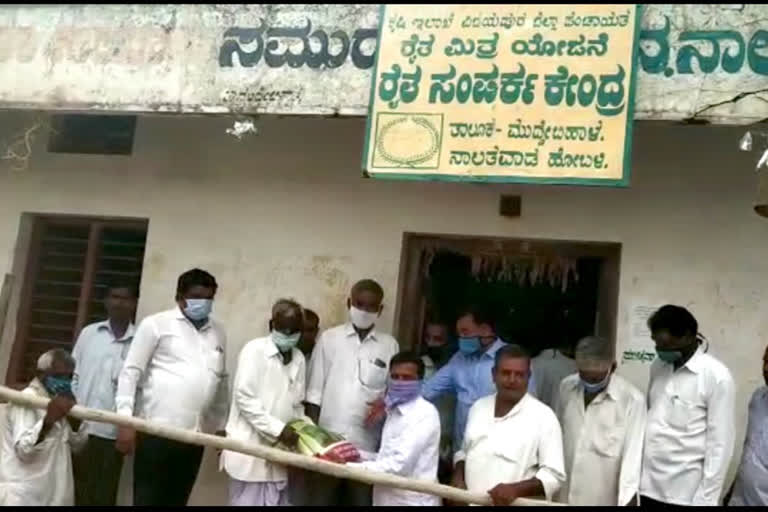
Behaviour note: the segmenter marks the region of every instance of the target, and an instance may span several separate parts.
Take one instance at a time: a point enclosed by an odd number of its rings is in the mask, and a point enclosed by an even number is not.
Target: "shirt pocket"
[[[621,434],[621,429],[618,427],[614,427],[610,428],[599,428],[592,440],[592,445],[596,453],[601,456],[607,458],[616,458],[620,456],[623,445],[623,440]]]
[[[669,398],[670,402],[667,420],[670,426],[683,430],[687,430],[690,424],[696,419],[699,414],[699,406],[693,402],[681,397],[678,395],[674,395]]]
[[[592,447],[598,455],[608,458],[616,458],[620,456],[624,442],[623,432],[625,431],[623,419],[618,410],[607,409],[603,411],[602,417],[597,420],[593,430]],[[604,403],[599,405],[609,405]]]
[[[359,377],[361,384],[367,388],[378,391],[383,391],[386,387],[388,372],[386,365],[382,366],[376,364],[375,360],[367,358],[360,358],[358,361],[358,365]]]
[[[520,453],[516,446],[503,446],[495,448],[492,452],[497,460],[496,464],[493,464],[495,470],[503,470],[503,476],[499,475],[503,481],[508,475],[516,475],[519,473],[517,468],[521,463],[521,457],[525,457],[525,455]],[[490,471],[490,467],[486,469]]]

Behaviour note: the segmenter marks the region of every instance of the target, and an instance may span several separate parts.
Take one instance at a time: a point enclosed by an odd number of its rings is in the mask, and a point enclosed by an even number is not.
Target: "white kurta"
[[[312,353],[306,397],[307,402],[321,407],[319,426],[342,435],[362,450],[373,452],[378,450],[380,438],[380,429],[365,426],[364,422],[369,408],[369,402],[381,397],[386,389],[390,359],[399,351],[399,345],[392,336],[372,330],[362,342],[350,322],[330,329],[321,334]]]
[[[552,500],[565,480],[561,429],[555,414],[549,407],[527,394],[503,417],[495,418],[495,394],[477,400],[470,410],[462,448],[453,459],[457,462],[465,460],[465,479],[468,490],[481,493],[488,492],[497,485],[515,483],[533,478],[540,480],[548,500]]]
[[[361,468],[436,483],[439,462],[440,422],[439,414],[434,405],[419,396],[417,399],[395,407],[388,412],[382,433],[381,448],[374,458],[360,463],[349,463],[348,466]],[[439,506],[441,498],[431,495],[377,485],[373,489],[373,506]]]
[[[284,365],[280,354],[271,337],[267,336],[248,342],[240,352],[233,388],[233,394],[229,417],[226,427],[227,437],[260,445],[273,446],[288,421],[303,418],[303,404],[305,385],[305,362],[303,354],[298,349],[293,349],[291,363]],[[232,478],[242,482],[287,482],[286,468],[259,458],[237,452],[224,450],[221,456],[220,465]]]
[[[74,506],[74,480],[72,466],[72,451],[77,451],[83,447],[87,441],[87,431],[84,422],[78,432],[73,432],[66,418],[57,421],[40,444],[36,444],[43,425],[46,410],[9,405],[6,414],[6,420],[2,430],[2,450],[0,454],[0,506]],[[23,392],[28,394],[49,398],[48,394],[36,378]]]
[[[699,348],[693,357],[675,372],[673,366],[658,359],[651,364],[648,394],[648,413],[644,445],[640,491],[643,496],[669,504],[711,506],[718,504],[734,445],[735,417],[735,386],[729,370],[720,362]]]
[[[578,373],[565,378],[560,385],[557,413],[562,428],[566,472],[568,479],[560,494],[560,501],[577,506],[625,506],[638,493],[646,415],[645,399],[642,393],[620,376],[612,374],[608,387],[594,398],[588,407],[584,407],[584,393]]]
[[[199,330],[186,318],[180,309],[176,308],[146,317],[137,328],[118,381],[116,408],[118,414],[138,417],[160,424],[186,429],[212,433],[224,428],[229,404],[228,381],[226,370],[226,338],[223,330],[213,318]]]

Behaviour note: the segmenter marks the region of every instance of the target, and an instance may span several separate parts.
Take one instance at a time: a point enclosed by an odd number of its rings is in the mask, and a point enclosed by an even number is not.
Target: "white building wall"
[[[768,267],[768,221],[752,213],[755,177],[751,157],[736,150],[740,129],[642,124],[636,127],[631,187],[627,189],[515,186],[373,181],[361,179],[360,158],[364,129],[363,119],[268,119],[260,123],[260,135],[239,141],[224,133],[232,120],[188,117],[139,119],[133,157],[46,154],[44,144],[38,144],[27,171],[15,172],[0,167],[0,272],[11,272],[22,212],[141,217],[150,218],[139,317],[172,305],[177,274],[195,265],[213,272],[221,285],[214,313],[228,326],[229,342],[228,364],[234,365],[239,348],[247,341],[266,332],[270,303],[282,296],[293,297],[319,312],[324,327],[344,319],[347,290],[357,278],[372,277],[381,281],[387,293],[383,327],[392,328],[402,237],[404,231],[621,242],[622,250],[618,331],[619,353],[629,337],[629,309],[636,304],[658,305],[676,303],[688,306],[700,321],[702,331],[711,341],[710,351],[730,367],[738,385],[738,456],[749,395],[761,381],[760,361],[768,336],[768,320],[762,302]],[[192,499],[194,504],[223,504],[226,498],[225,478],[216,473],[216,456],[210,453]],[[497,212],[501,193],[521,193],[524,211],[519,219],[502,218]],[[0,346],[0,370],[4,374],[13,338],[14,300]],[[635,362],[620,365],[620,372],[644,388],[648,365]],[[0,126],[9,127],[11,117],[2,116]]]

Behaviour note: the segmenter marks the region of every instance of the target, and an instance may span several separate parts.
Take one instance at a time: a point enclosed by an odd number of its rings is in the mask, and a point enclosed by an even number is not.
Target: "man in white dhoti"
[[[303,417],[303,402],[305,395],[305,360],[301,351],[295,348],[301,336],[303,323],[303,312],[299,304],[290,300],[279,300],[273,307],[269,336],[253,340],[246,344],[240,353],[233,389],[233,397],[226,429],[227,437],[257,444],[271,446],[277,441],[289,447],[295,446],[298,439],[298,434],[286,425],[289,421]],[[230,477],[230,506],[289,506],[286,468],[265,460],[233,451],[223,451],[220,463]]]

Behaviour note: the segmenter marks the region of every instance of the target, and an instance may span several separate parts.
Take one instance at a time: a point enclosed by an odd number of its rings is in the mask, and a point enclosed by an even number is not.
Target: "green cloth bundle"
[[[308,456],[312,456],[335,462],[357,462],[361,459],[359,452],[352,443],[346,440],[340,435],[322,428],[305,419],[298,419],[290,422],[286,425],[298,434],[298,444],[293,450],[279,443],[281,448]]]

